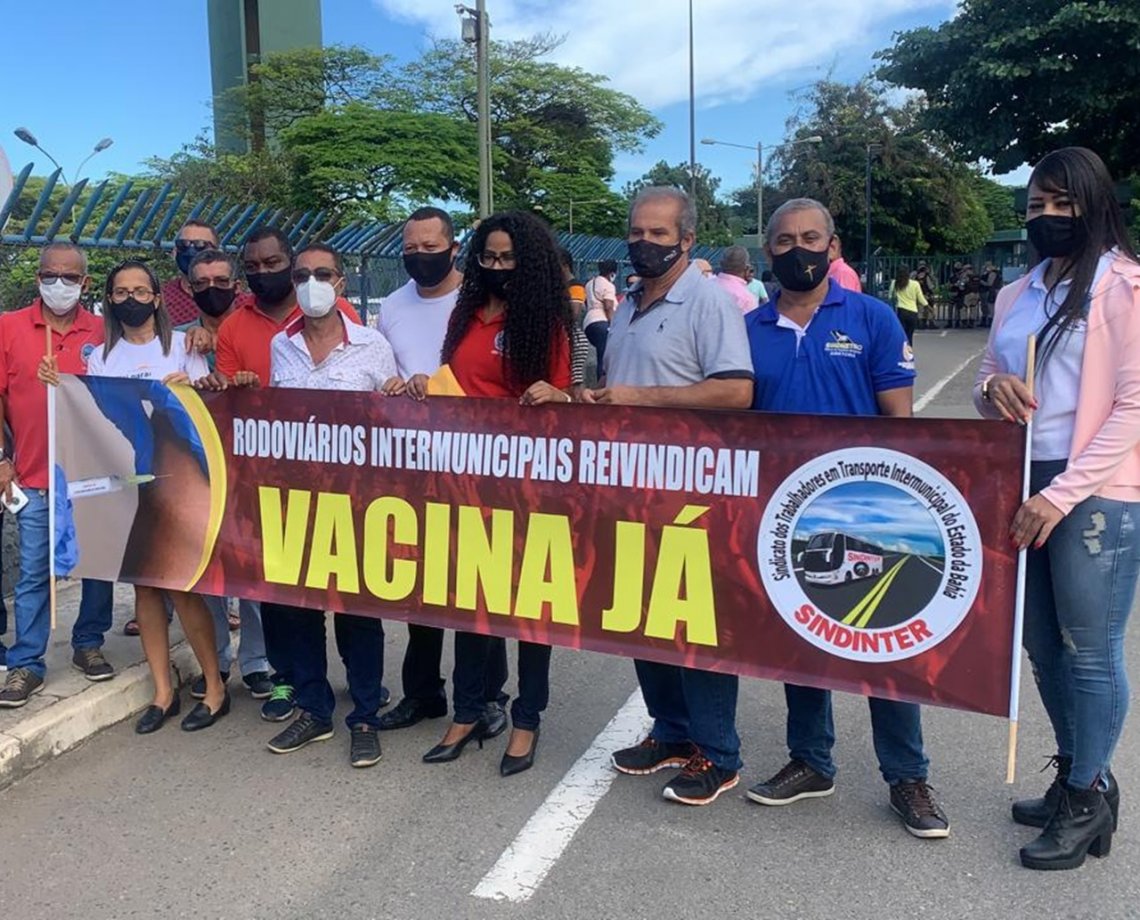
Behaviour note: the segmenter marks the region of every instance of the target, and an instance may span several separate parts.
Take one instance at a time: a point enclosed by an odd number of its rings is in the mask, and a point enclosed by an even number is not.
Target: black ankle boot
[[[1068,781],[1072,763],[1071,757],[1055,755],[1050,758],[1044,769],[1054,766],[1058,772],[1043,797],[1016,801],[1012,804],[1012,818],[1016,823],[1026,826],[1044,828],[1055,811],[1060,799],[1061,788]],[[1114,775],[1110,770],[1107,775],[1107,789],[1103,794],[1112,814],[1114,831],[1118,829],[1120,790]]]
[[[1042,870],[1058,870],[1076,868],[1083,864],[1087,854],[1104,858],[1110,852],[1113,829],[1112,813],[1103,793],[1098,790],[1074,790],[1062,785],[1057,809],[1039,838],[1020,850],[1021,863],[1027,868]]]
[[[1059,755],[1051,756],[1042,771],[1052,767],[1056,769],[1056,775],[1043,797],[1016,801],[1012,805],[1012,818],[1016,823],[1026,826],[1044,828],[1055,811],[1060,800],[1062,788],[1069,778],[1072,762],[1070,757]]]

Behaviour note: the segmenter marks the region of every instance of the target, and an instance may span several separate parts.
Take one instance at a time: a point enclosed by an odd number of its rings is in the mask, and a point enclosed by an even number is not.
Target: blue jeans
[[[1070,784],[1075,788],[1091,788],[1106,777],[1128,708],[1129,685],[1124,662],[1123,641],[1140,571],[1140,503],[1113,501],[1092,496],[1079,504],[1060,521],[1041,550],[1029,550],[1026,577],[1026,598],[1023,643],[1030,659],[1038,689],[1053,728],[1059,754],[1072,758]],[[1031,492],[1035,494],[1066,468],[1065,461],[1035,462],[1031,465]]]
[[[269,668],[265,648],[265,641],[261,623],[260,602],[240,598],[239,607],[241,635],[238,653],[240,672],[243,677],[258,672],[267,672]],[[220,671],[229,673],[233,665],[232,641],[228,617],[230,598],[203,595],[203,599],[213,618]]]
[[[42,678],[47,674],[44,658],[50,634],[50,620],[49,555],[50,551],[48,498],[46,490],[25,489],[29,503],[17,514],[20,542],[20,574],[16,588],[14,605],[16,641],[6,655],[9,669],[26,668]],[[102,647],[104,633],[110,628],[112,616],[111,603],[113,587],[112,583],[84,580],[79,614],[72,632],[72,646],[78,650]]]
[[[261,608],[276,617],[289,641],[288,662],[292,674],[297,706],[321,722],[331,722],[335,708],[335,696],[327,677],[325,612],[277,604],[263,603]],[[334,630],[337,649],[346,668],[348,687],[354,706],[345,721],[350,728],[359,725],[378,726],[383,672],[383,646],[384,638],[382,621],[376,618],[334,613]]]
[[[926,781],[930,762],[924,752],[920,707],[916,704],[869,697],[873,742],[883,779],[891,785],[909,781]],[[790,684],[785,684],[785,696],[788,709],[786,729],[790,758],[804,762],[822,776],[833,778],[837,771],[831,753],[835,740],[831,691]]]
[[[739,680],[735,675],[700,670],[639,660],[634,661],[639,682],[649,713],[655,721],[650,736],[661,743],[676,743],[692,741],[711,762],[721,769],[735,771],[741,769],[740,744],[735,722]]]

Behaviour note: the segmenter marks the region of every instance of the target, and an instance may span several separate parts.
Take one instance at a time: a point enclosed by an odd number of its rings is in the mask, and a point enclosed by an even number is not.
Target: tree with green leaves
[[[549,34],[523,40],[491,43],[491,119],[495,208],[541,206],[551,219],[567,215],[569,200],[606,197],[606,184],[614,177],[613,162],[616,151],[637,152],[662,126],[636,99],[606,86],[606,78],[544,59],[564,41]],[[439,41],[420,58],[403,67],[386,94],[388,105],[405,110],[433,112],[476,123],[476,80],[473,51],[460,41]],[[581,227],[575,210],[575,231],[604,232],[611,223],[604,210],[584,212]]]
[[[730,205],[717,199],[721,179],[713,176],[707,168],[698,164],[695,183],[698,224],[696,236],[698,243],[713,246],[726,246],[732,244],[735,237],[731,226],[732,212]],[[625,191],[628,198],[632,200],[641,189],[651,186],[670,186],[690,192],[690,171],[688,162],[672,165],[662,160],[639,179],[626,185]]]
[[[474,125],[440,114],[375,109],[359,102],[301,118],[280,133],[280,141],[289,163],[293,201],[298,206],[325,208],[347,217],[368,217],[381,220],[395,220],[406,216],[415,205],[434,199],[470,201],[478,195],[478,164],[469,152],[478,144]]]
[[[964,253],[977,249],[993,231],[993,223],[977,189],[978,172],[950,157],[942,136],[924,130],[920,124],[921,104],[913,100],[901,105],[892,104],[881,86],[867,80],[850,85],[824,79],[814,85],[786,126],[789,139],[820,135],[822,143],[787,147],[772,160],[780,177],[779,186],[787,197],[814,197],[829,207],[849,258],[864,259],[865,181],[868,147],[872,150],[872,246],[898,253]]]
[[[919,28],[895,35],[895,45],[879,53],[881,78],[893,84],[921,91],[927,101],[920,120],[925,128],[941,132],[957,155],[969,161],[990,160],[997,172],[1006,172],[1062,146],[1079,145],[1094,149],[1118,176],[1140,173],[1140,149],[1135,117],[1140,108],[1140,5],[1132,0],[1047,0],[1015,3],[1004,0],[962,0],[956,15],[936,28]]]

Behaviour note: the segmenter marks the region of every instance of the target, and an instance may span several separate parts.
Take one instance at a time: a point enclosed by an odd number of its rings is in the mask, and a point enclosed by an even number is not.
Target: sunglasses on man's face
[[[82,283],[84,274],[68,273],[40,272],[37,276],[42,283],[49,285],[53,284],[60,280],[68,284],[76,285]]]
[[[202,251],[213,247],[213,243],[207,240],[189,240],[180,238],[175,241],[175,247],[177,251],[184,252],[188,250]]]
[[[292,279],[295,284],[303,284],[313,278],[321,282],[331,282],[340,277],[339,273],[332,269],[320,267],[311,271],[307,269],[301,268],[293,270],[292,275]]]

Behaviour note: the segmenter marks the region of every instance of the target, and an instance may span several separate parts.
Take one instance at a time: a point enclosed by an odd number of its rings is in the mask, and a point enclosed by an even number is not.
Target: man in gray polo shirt
[[[584,402],[688,408],[749,408],[753,392],[752,363],[742,314],[730,295],[689,261],[695,240],[696,210],[686,193],[671,187],[649,187],[640,192],[631,206],[628,237],[630,261],[642,281],[619,306],[611,325],[604,361],[604,388],[584,392]],[[741,764],[735,720],[738,679],[731,675],[637,660],[635,664],[641,690],[655,723],[649,737],[634,747],[613,753],[612,763],[619,772],[643,776],[663,769],[680,768],[680,773],[662,789],[666,799],[693,805],[711,804],[720,793],[737,785]]]

